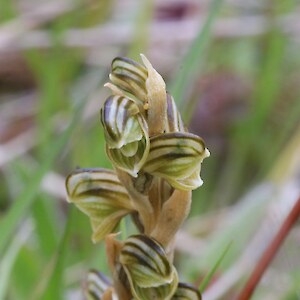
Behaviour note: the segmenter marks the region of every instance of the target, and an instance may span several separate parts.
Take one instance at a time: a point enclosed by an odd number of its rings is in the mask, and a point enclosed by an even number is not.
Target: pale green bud
[[[140,64],[128,58],[124,57],[116,57],[112,62],[111,69],[111,73],[109,77],[112,83],[119,89],[130,94],[132,96],[138,101],[145,102],[147,99],[147,94],[146,81],[148,76],[148,72],[146,68]],[[109,84],[108,87],[112,87]]]
[[[110,170],[100,169],[80,169],[69,175],[66,180],[67,198],[68,201],[73,203],[83,212],[89,216],[93,231],[92,241],[95,242],[102,240],[105,236],[113,231],[123,216],[134,211],[133,207],[126,190],[122,185],[114,172]]]
[[[123,96],[127,96],[132,99],[138,104],[140,109],[147,118],[147,122],[149,126],[149,135],[156,135],[164,132],[166,124],[166,86],[162,77],[153,67],[147,58],[142,53],[141,56],[144,66],[130,59],[122,57],[115,58],[112,63],[112,70],[110,76],[109,76],[112,83],[105,84],[105,86],[110,88],[115,95]]]
[[[145,235],[137,235],[131,237],[126,240],[122,248],[119,259],[128,277],[131,289],[134,299],[143,300],[154,299],[152,300],[170,299],[175,292],[178,282],[178,276],[175,268],[169,261],[163,248],[158,242]]]
[[[134,177],[136,177],[138,172],[143,165],[149,152],[149,146],[148,127],[137,105],[130,99],[120,96],[112,96],[107,99],[101,112],[101,121],[103,125],[107,144],[107,154],[116,167],[127,172]]]
[[[191,133],[173,132],[174,133],[169,133],[158,135],[150,139],[150,151],[146,162],[143,169],[147,172],[154,176],[165,178],[174,188],[182,190],[190,190],[198,188],[203,183],[200,177],[201,164],[204,158],[209,157],[209,152],[205,147],[203,140],[199,137]]]

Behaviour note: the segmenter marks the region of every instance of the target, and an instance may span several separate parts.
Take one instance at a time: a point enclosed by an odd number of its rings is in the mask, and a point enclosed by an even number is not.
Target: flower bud
[[[120,261],[128,277],[130,284],[132,293],[135,299],[143,300],[154,299],[171,299],[171,298],[175,291],[178,283],[178,276],[175,268],[169,261],[163,248],[159,243],[145,235],[137,235],[131,237],[125,241],[120,254]]]
[[[101,120],[104,128],[106,143],[107,141],[107,154],[116,167],[127,172],[134,177],[136,177],[138,172],[143,165],[149,152],[149,146],[148,127],[137,105],[130,99],[120,96],[112,96],[107,99],[101,112]]]
[[[149,134],[154,135],[159,134],[164,132],[166,124],[166,86],[162,77],[153,67],[147,58],[141,53],[141,57],[145,67],[138,63],[128,58],[120,57],[115,58],[112,63],[112,70],[110,76],[111,83],[104,84],[112,90],[113,94],[127,96],[135,101],[142,111],[146,110],[148,112],[143,114],[147,116],[147,120],[149,127]]]
[[[110,170],[100,169],[80,169],[69,175],[66,181],[66,185],[68,201],[73,203],[90,218],[93,231],[92,239],[94,243],[103,239],[108,234],[113,231],[123,216],[134,211],[133,207],[126,190],[122,185],[114,172]]]
[[[150,151],[145,165],[144,166],[144,170],[154,176],[158,176],[166,179],[174,188],[182,190],[192,190],[202,185],[202,181],[200,175],[201,164],[203,159],[209,156],[209,152],[205,147],[203,140],[199,137],[190,133],[174,132],[159,135],[150,139]]]
[[[139,101],[145,102],[147,100],[147,96],[146,81],[148,76],[148,72],[146,68],[140,64],[128,58],[124,57],[116,57],[112,63],[111,69],[111,73],[109,77],[112,83],[118,88],[128,93]]]

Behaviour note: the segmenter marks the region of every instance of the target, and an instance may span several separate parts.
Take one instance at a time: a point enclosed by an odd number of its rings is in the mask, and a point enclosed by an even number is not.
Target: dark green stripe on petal
[[[163,248],[158,242],[145,235],[135,235],[126,240],[122,248],[119,259],[128,277],[132,293],[135,299],[143,300],[154,299],[171,299],[176,289],[178,281],[177,271],[169,261]]]
[[[88,274],[85,286],[85,295],[88,300],[101,300],[103,295],[107,289],[111,286],[111,284],[107,278],[101,273],[95,270],[90,270]]]
[[[184,283],[179,283],[177,288],[176,292],[172,298],[172,300],[201,300],[202,298],[200,292],[194,287],[188,284]]]
[[[209,153],[202,139],[194,134],[181,132],[161,134],[150,139],[150,150],[144,170],[155,176],[158,176],[166,179],[175,188],[185,190],[195,189],[201,185],[202,181],[199,176],[202,160],[209,155]]]
[[[103,125],[106,141],[110,148],[120,148],[126,144],[141,140],[143,134],[143,130],[140,123],[138,118],[139,110],[136,104],[131,100],[127,98],[119,96],[110,96],[105,102],[104,106],[101,110],[101,121]]]
[[[137,105],[130,99],[120,96],[112,96],[107,99],[101,112],[101,120],[104,128],[106,143],[107,141],[107,154],[116,167],[126,172],[135,177],[143,165],[148,155],[150,144],[148,134],[148,126]]]
[[[121,263],[125,268],[134,282],[141,287],[147,287],[156,286],[168,283],[170,283],[172,279],[172,267],[166,256],[165,251],[159,243],[152,239],[144,235],[136,235],[127,239],[121,251],[120,260]]]
[[[130,199],[126,190],[120,182],[117,176],[113,171],[104,169],[80,169],[67,176],[66,185],[68,201],[73,203],[90,218],[93,231],[93,241],[96,242],[102,239],[116,227],[122,217],[134,210]]]
[[[167,133],[174,132],[186,132],[186,131],[185,127],[181,118],[181,116],[177,109],[176,104],[173,98],[170,94],[167,94],[167,118],[166,131]]]
[[[146,101],[147,98],[146,81],[148,74],[147,70],[140,64],[130,59],[123,57],[118,57],[113,60],[112,65],[112,70],[110,75],[110,79],[112,83],[122,90],[129,93],[137,98],[142,101]]]

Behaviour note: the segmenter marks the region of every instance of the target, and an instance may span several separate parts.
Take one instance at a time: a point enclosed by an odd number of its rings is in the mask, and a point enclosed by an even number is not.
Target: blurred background
[[[139,53],[144,53],[167,82],[167,88],[173,95],[190,131],[203,137],[212,156],[205,160],[201,171],[204,185],[194,192],[191,215],[178,235],[176,261],[181,279],[197,284],[212,269],[230,242],[230,248],[204,294],[204,300],[232,299],[241,288],[264,250],[272,239],[299,196],[300,182],[300,1],[296,0],[144,0],[61,0],[57,1],[17,0],[0,0],[0,244],[0,299],[14,300],[65,299],[82,300],[81,285],[88,269],[96,268],[109,276],[103,244],[92,245],[89,219],[66,203],[64,183],[66,175],[77,167],[111,167],[105,153],[103,132],[99,120],[99,110],[109,93],[102,85],[108,80],[111,60],[116,56],[127,56],[139,61]],[[256,290],[253,300],[300,300],[300,222],[291,232]],[[128,233],[133,230],[127,219]]]

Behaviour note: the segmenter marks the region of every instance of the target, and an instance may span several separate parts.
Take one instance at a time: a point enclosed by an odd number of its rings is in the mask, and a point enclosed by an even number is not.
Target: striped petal
[[[172,300],[201,300],[202,298],[200,293],[197,289],[190,285],[185,283],[179,283],[177,288],[176,292],[172,298]]]
[[[175,102],[173,98],[170,94],[167,94],[167,116],[166,131],[167,133],[176,132],[185,132],[187,131],[182,121],[180,113],[179,113]]]
[[[111,73],[109,77],[112,83],[120,89],[130,94],[139,100],[144,101],[147,99],[146,80],[148,76],[148,73],[145,67],[138,63],[128,58],[124,57],[118,57],[113,60],[111,68]]]
[[[102,300],[103,296],[107,290],[111,287],[111,283],[109,281],[102,273],[95,270],[90,270],[87,277],[85,288],[85,296],[87,300]]]
[[[142,288],[136,285],[134,287],[134,291],[133,296],[134,294],[134,299],[139,300],[150,300],[148,299],[157,300],[168,300],[172,299],[172,296],[176,290],[178,282],[178,276],[176,271],[174,267],[174,276],[172,282],[168,284],[163,285],[156,287]]]
[[[143,170],[153,175],[161,177],[166,179],[175,189],[188,190],[194,189],[202,185],[202,181],[199,175],[203,159],[209,156],[209,152],[205,147],[203,140],[199,137],[190,133],[175,132],[171,133],[161,134],[150,139],[150,151]]]
[[[138,172],[146,160],[149,150],[148,126],[140,112],[138,106],[130,99],[120,96],[112,96],[107,99],[101,112],[101,120],[104,128],[105,136],[107,143],[107,154],[117,168],[121,169],[133,176],[136,177]]]
[[[90,218],[93,231],[92,241],[97,242],[102,240],[106,235],[113,231],[118,224],[121,218],[134,210],[126,190],[120,182],[116,174],[112,170],[98,169],[80,169],[69,175],[66,181],[66,185],[68,201],[73,203]]]
[[[169,299],[175,291],[178,282],[177,273],[174,267],[169,261],[163,248],[159,243],[145,235],[135,235],[127,239],[122,248],[120,255],[120,261],[128,277],[130,284],[132,293],[135,299]],[[161,293],[165,296],[161,298],[154,297],[154,295],[160,295]]]

